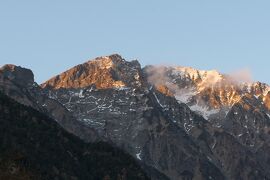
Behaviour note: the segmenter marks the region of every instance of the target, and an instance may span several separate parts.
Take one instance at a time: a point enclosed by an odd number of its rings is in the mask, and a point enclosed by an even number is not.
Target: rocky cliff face
[[[156,94],[155,90],[150,88],[144,79],[144,75],[139,65],[135,66],[131,62],[115,61],[113,58],[120,56],[110,56],[108,57],[98,58],[98,64],[93,67],[103,64],[99,61],[105,61],[107,64],[109,58],[112,62],[112,68],[122,65],[125,76],[118,78],[118,81],[125,82],[129,82],[125,79],[133,79],[134,82],[125,83],[125,86],[120,87],[100,88],[107,84],[107,79],[101,79],[104,81],[91,81],[88,87],[80,88],[73,87],[71,88],[45,88],[50,94],[67,108],[81,122],[96,129],[100,136],[111,141],[119,147],[125,150],[147,165],[153,167],[166,175],[171,179],[192,178],[202,179],[209,176],[219,180],[224,178],[218,169],[207,158],[187,135],[183,129],[178,127],[167,115],[163,113],[163,109]],[[91,63],[96,63],[96,59]],[[104,69],[102,66],[98,68]],[[74,71],[71,68],[70,72]],[[43,84],[44,88],[47,85]]]
[[[0,138],[1,142],[0,149],[0,179],[7,180],[49,180],[54,179],[65,180],[106,179],[117,179],[126,180],[131,179],[136,180],[140,179],[145,180],[149,179],[140,167],[138,162],[129,155],[120,150],[105,143],[85,143],[77,137],[68,133],[53,120],[37,111],[29,107],[22,105],[7,97],[0,92],[0,120],[1,124],[0,129]]]
[[[31,84],[31,86],[34,82],[34,76],[31,70],[17,66],[10,64],[9,64],[0,68],[1,77],[4,78],[9,79],[15,81],[20,84],[22,85],[29,84],[27,85]]]
[[[230,107],[234,104],[239,101],[242,96],[247,93],[259,98],[267,107],[267,103],[263,102],[266,100],[267,94],[270,90],[270,88],[267,84],[258,82],[249,82],[240,80],[232,76],[228,75],[221,74],[215,70],[207,71],[184,67],[169,67],[163,66],[159,67],[153,66],[148,66],[144,68],[145,73],[148,74],[148,81],[156,86],[166,86],[176,98],[180,102],[188,104],[191,108],[196,105],[202,109],[209,110],[219,110],[226,107]]]
[[[173,179],[270,179],[269,157],[268,152],[270,146],[268,129],[269,125],[269,86],[262,83],[253,83],[239,82],[227,75],[223,75],[215,71],[202,71],[184,67],[160,67],[148,66],[142,69],[137,61],[126,61],[119,55],[111,55],[97,58],[75,67],[54,77],[41,85],[41,89],[37,84],[25,87],[26,91],[19,91],[15,88],[18,93],[10,93],[10,83],[6,83],[2,87],[9,95],[24,101],[25,92],[30,92],[29,103],[37,103],[40,108],[53,116],[60,113],[54,113],[60,106],[63,110],[62,115],[68,114],[73,118],[67,118],[64,122],[68,123],[67,129],[74,126],[69,122],[77,122],[83,130],[75,128],[72,132],[88,142],[91,135],[114,144],[139,160],[152,179]],[[43,108],[44,101],[38,97],[44,97],[46,101],[54,102],[55,107],[47,103]],[[158,173],[166,175],[159,177]],[[92,131],[94,135],[88,133]]]
[[[110,139],[113,143],[122,148],[141,161],[165,174],[171,179],[191,178],[196,179],[220,179],[224,178],[233,179],[241,179],[264,178],[269,176],[269,172],[265,169],[266,165],[260,161],[254,151],[247,144],[247,139],[242,140],[229,124],[225,117],[227,117],[232,121],[236,121],[228,117],[232,108],[242,97],[246,93],[257,93],[255,97],[265,94],[268,87],[243,85],[239,86],[231,79],[215,71],[200,71],[189,68],[177,67],[148,67],[141,69],[139,65],[133,65],[137,61],[127,62],[118,55],[101,57],[82,65],[91,76],[90,81],[82,86],[77,85],[86,82],[81,76],[73,80],[75,84],[66,75],[74,76],[77,66],[61,74],[42,84],[43,88],[63,105],[81,122],[90,127],[94,127],[100,136]],[[104,77],[96,73],[96,69],[105,73]],[[114,81],[121,82],[122,86],[113,86]],[[59,86],[57,81],[70,86]],[[235,169],[244,169],[236,173]],[[230,157],[234,153],[239,156]],[[250,169],[257,169],[255,173]],[[226,146],[235,147],[231,149]],[[246,128],[242,123],[241,127]],[[113,74],[121,74],[116,76]],[[66,77],[62,79],[58,77]]]
[[[203,71],[185,67],[159,67],[149,66],[144,69],[145,73],[148,74],[148,81],[156,87],[165,86],[179,103],[184,103],[188,105],[191,110],[202,116],[212,124],[215,126],[221,126],[226,129],[229,133],[234,135],[243,144],[253,148],[257,148],[257,145],[261,143],[259,136],[268,137],[269,109],[269,96],[270,86],[264,83],[256,82],[245,82],[231,76],[221,74],[214,70],[210,71]],[[167,93],[157,88],[162,93],[166,95]]]
[[[94,129],[92,129],[77,121],[75,117],[61,104],[57,101],[53,99],[43,91],[38,84],[34,82],[34,76],[31,70],[23,68],[18,66],[12,65],[4,65],[0,70],[0,90],[13,99],[24,105],[29,106],[41,112],[46,114],[57,121],[63,127],[70,132],[86,140],[92,142],[97,140],[98,138],[97,134]]]

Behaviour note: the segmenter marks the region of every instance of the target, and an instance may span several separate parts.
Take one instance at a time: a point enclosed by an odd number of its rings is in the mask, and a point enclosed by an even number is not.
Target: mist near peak
[[[249,68],[242,68],[244,69],[240,69],[232,72],[227,75],[234,81],[238,83],[253,83],[254,81],[252,75],[252,74]]]
[[[227,86],[233,86],[237,88],[243,84],[250,84],[254,82],[252,76],[252,74],[249,68],[245,68],[233,71],[227,74],[220,73],[216,70],[197,70],[193,68],[187,67],[175,66],[159,65],[154,66],[150,66],[146,68],[146,72],[148,75],[148,82],[153,85],[157,86],[164,85],[168,87],[170,91],[175,92],[182,92],[184,87],[180,87],[173,81],[175,81],[171,74],[173,69],[173,74],[176,78],[178,76],[182,78],[186,78],[190,80],[196,82],[196,87],[200,90],[207,88],[213,88],[211,87],[221,88]],[[193,79],[195,74],[195,80]]]

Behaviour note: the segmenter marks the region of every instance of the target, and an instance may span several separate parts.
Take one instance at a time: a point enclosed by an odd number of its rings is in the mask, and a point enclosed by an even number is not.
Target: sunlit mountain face
[[[36,84],[31,71],[14,65],[8,65],[1,68],[0,73],[0,89],[8,96],[23,104],[30,106],[56,120],[63,128],[87,142],[106,141],[126,152],[138,161],[148,175],[153,179],[255,179],[270,179],[269,133],[270,127],[270,88],[266,83],[248,81],[233,75],[222,74],[215,70],[208,71],[178,66],[147,66],[142,68],[137,60],[127,61],[118,54],[107,56],[102,56],[78,65],[52,78],[40,85]]]
[[[269,110],[269,103],[268,101],[269,97],[268,93],[270,89],[269,85],[259,82],[243,82],[231,76],[221,74],[215,70],[207,71],[202,70],[198,70],[188,67],[158,67],[150,66],[145,68],[150,76],[148,79],[150,83],[155,85],[160,92],[167,94],[173,94],[176,99],[180,102],[188,104],[191,109],[197,112],[202,115],[207,119],[212,115],[217,113],[223,110],[228,110],[236,103],[240,101],[243,96],[250,96],[254,97],[263,104],[265,109]]]

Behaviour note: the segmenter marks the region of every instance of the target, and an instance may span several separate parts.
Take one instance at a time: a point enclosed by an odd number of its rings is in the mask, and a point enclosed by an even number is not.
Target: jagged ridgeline
[[[47,115],[54,120],[67,131],[79,137],[85,142],[91,142],[104,141],[112,144],[138,160],[141,167],[151,179],[157,180],[169,179],[173,180],[190,179],[228,179],[232,180],[247,179],[270,179],[270,140],[270,113],[269,108],[270,88],[266,83],[246,81],[231,75],[224,75],[215,70],[207,71],[187,67],[175,66],[147,66],[142,68],[137,60],[127,61],[119,55],[114,55],[99,57],[76,66],[52,78],[40,85],[34,82],[32,71],[13,65],[3,66],[0,70],[0,89],[7,95],[17,101]]]

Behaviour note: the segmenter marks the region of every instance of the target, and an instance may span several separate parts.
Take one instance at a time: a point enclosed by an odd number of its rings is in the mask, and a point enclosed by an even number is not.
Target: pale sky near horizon
[[[76,65],[99,56],[109,55],[115,53],[121,54],[126,60],[138,59],[143,66],[149,64],[163,64],[188,66],[206,70],[215,69],[224,73],[229,73],[248,68],[252,75],[254,80],[270,83],[270,1],[264,0],[253,1],[249,0],[228,0],[224,1],[210,0],[169,0],[165,1],[161,0],[112,0],[23,0],[1,0],[0,5],[0,65],[7,64],[15,64],[34,70],[36,82],[40,83],[61,72]]]

